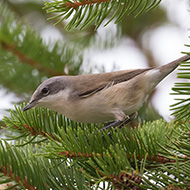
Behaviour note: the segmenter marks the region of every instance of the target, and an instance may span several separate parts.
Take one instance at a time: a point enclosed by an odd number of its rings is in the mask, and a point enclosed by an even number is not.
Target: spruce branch
[[[35,136],[35,137],[39,135],[40,135],[47,138],[51,137],[52,138],[55,140],[57,140],[54,135],[49,133],[44,133],[46,132],[42,131],[39,129],[36,131],[33,127],[29,126],[28,127],[25,123],[24,125],[25,131],[30,133],[31,136]],[[16,126],[14,126],[15,129],[21,131],[19,130],[23,130],[23,128],[21,129],[20,127]]]
[[[16,107],[15,106],[17,113],[11,111],[11,118],[4,117],[4,121],[12,131],[18,131],[24,134],[24,137],[29,136],[34,136],[34,137],[39,135],[46,138],[48,140],[52,140],[60,143],[60,149],[57,149],[61,152],[56,151],[55,155],[63,156],[69,158],[90,158],[97,157],[98,154],[103,157],[103,153],[98,153],[87,152],[83,151],[82,153],[79,149],[75,152],[66,150],[62,151],[60,150],[64,147],[68,148],[70,143],[73,144],[77,140],[79,144],[81,139],[86,139],[85,145],[91,147],[90,143],[92,145],[95,139],[98,143],[101,137],[102,144],[105,148],[105,142],[101,135],[100,131],[94,131],[92,136],[92,130],[88,131],[88,129],[84,134],[84,131],[80,130],[82,126],[76,125],[78,124],[73,125],[74,129],[70,129],[69,125],[71,124],[70,121],[65,118],[61,115],[47,109],[43,109],[39,108],[27,111],[28,113],[22,111],[23,105],[20,107]],[[152,155],[147,155],[146,159],[153,162],[160,163],[175,162],[175,156],[172,160],[172,155],[168,158],[162,157],[164,156],[157,154]],[[140,145],[140,137],[134,130],[130,136],[128,132],[126,137],[128,142],[136,141]],[[120,133],[114,133],[112,138],[114,138],[116,143],[124,139]],[[109,145],[112,141],[105,130],[104,134]],[[127,159],[134,159],[134,154],[126,154]],[[136,156],[138,160],[144,159],[144,154],[140,153],[142,154]],[[97,134],[98,135],[97,139],[93,137]],[[144,148],[145,144],[143,143],[141,146]],[[19,137],[23,138],[23,134]],[[60,126],[64,127],[61,130]],[[181,156],[182,160],[185,157]],[[17,126],[13,125],[15,122]],[[57,126],[53,126],[54,123]],[[119,140],[117,138],[119,134]],[[110,154],[111,158],[112,156],[111,152]],[[169,134],[172,132],[170,130]],[[16,137],[12,137],[13,139]],[[85,142],[81,142],[81,144]],[[125,142],[125,146],[127,145]],[[93,126],[90,127],[93,128]],[[11,138],[11,136],[8,137]]]
[[[3,173],[3,175],[9,177],[11,180],[16,182],[18,184],[14,185],[14,187],[19,186],[24,186],[25,189],[31,190],[35,190],[35,187],[31,185],[28,184],[27,176],[25,176],[25,180],[24,178],[23,182],[19,176],[14,174],[9,164],[7,164],[7,167],[3,166],[4,167],[0,167],[0,173]],[[10,187],[13,188],[13,186]]]
[[[61,6],[66,7],[69,9],[74,8],[72,9],[76,9],[80,7],[81,6],[90,5],[97,4],[105,2],[113,1],[115,0],[94,0],[88,1],[90,0],[86,0],[82,1],[77,1],[79,2],[75,1],[71,2],[72,1],[68,2],[64,2],[66,3]]]
[[[186,131],[178,139],[177,136],[180,131],[177,126],[171,123],[169,124],[161,121],[144,123],[142,128],[127,130],[129,129],[124,128],[115,132],[115,130],[111,130],[112,136],[111,140],[104,130],[104,141],[102,138],[102,133],[98,131],[98,127],[94,129],[94,126],[85,126],[74,123],[73,124],[68,121],[61,115],[55,115],[52,111],[39,108],[32,109],[27,112],[21,112],[23,106],[20,107],[22,108],[16,107],[16,112],[12,112],[11,119],[5,118],[5,123],[11,128],[15,126],[12,124],[23,125],[23,123],[32,124],[35,130],[39,129],[54,135],[55,139],[47,134],[48,144],[44,145],[42,151],[38,156],[42,156],[51,160],[56,158],[58,160],[76,160],[80,167],[82,167],[83,173],[89,179],[96,179],[102,181],[108,181],[116,186],[119,184],[125,188],[126,184],[132,187],[132,185],[139,187],[136,180],[139,176],[140,186],[141,189],[147,189],[148,187],[152,187],[152,189],[158,189],[162,186],[165,188],[172,185],[171,177],[163,173],[159,175],[159,170],[169,171],[172,167],[175,172],[180,170],[178,168],[179,163],[182,166],[187,164],[189,160],[188,154],[186,154],[184,143],[180,143],[188,133],[189,129],[189,123],[187,122],[182,131]],[[165,180],[166,178],[167,184],[162,181],[162,185],[158,184],[156,186],[152,183],[148,185],[143,176],[144,170],[157,172],[157,179],[153,174],[152,179],[147,172],[148,178],[158,181],[163,174]],[[119,176],[123,176],[127,177],[127,173],[129,175],[126,181],[121,181]],[[188,156],[184,157],[179,154],[179,147],[184,146],[183,151],[181,149],[180,153]],[[139,172],[135,178],[133,173],[136,169],[137,167]],[[180,171],[181,173],[189,167],[183,167]],[[32,127],[24,126],[27,129],[33,131]],[[162,146],[158,145],[158,142],[163,145]],[[53,125],[57,126],[54,129]],[[175,131],[172,130],[176,127]],[[109,179],[105,177],[106,175]],[[111,176],[115,178],[110,178]]]
[[[103,158],[105,156],[101,153],[92,153],[94,154],[90,153],[90,154],[83,152],[82,153],[78,152],[73,152],[66,151],[58,153],[58,155],[62,155],[67,158],[92,158],[100,156]],[[156,155],[151,157],[148,155],[146,155],[146,160],[152,162],[160,164],[171,163],[175,163],[176,161],[176,157],[165,158],[164,156],[157,154]],[[134,153],[133,155],[127,155],[126,153],[126,157],[129,159],[134,159],[135,157]],[[186,156],[182,156],[184,155],[178,157],[184,159],[185,159],[184,162],[188,160],[190,157]],[[136,156],[138,160],[145,159],[145,157],[143,156],[141,157],[138,155]],[[110,157],[112,157],[112,154],[110,154]]]
[[[38,33],[34,31],[24,23],[20,21],[16,15],[7,8],[4,3],[1,3],[0,10],[0,59],[1,57],[0,66],[0,75],[4,77],[0,77],[0,81],[6,88],[11,90],[15,92],[21,96],[25,93],[28,93],[34,91],[41,81],[44,80],[44,77],[51,76],[67,74],[65,73],[66,67],[68,71],[67,75],[68,74],[79,74],[82,61],[82,57],[80,52],[72,45],[60,41],[53,44],[51,43],[46,44],[42,38]]]
[[[65,28],[69,30],[73,28],[77,28],[82,29],[87,26],[91,24],[95,24],[96,28],[96,29],[101,25],[103,21],[107,18],[109,19],[105,25],[103,26],[105,26],[109,23],[114,19],[115,19],[115,23],[117,23],[127,14],[129,15],[135,13],[136,15],[137,16],[145,12],[149,11],[158,5],[161,1],[162,0],[145,0],[141,1],[137,0],[131,1],[133,0],[118,0],[120,1],[112,0],[84,0],[72,1],[68,0],[64,1],[59,1],[55,0],[52,2],[45,2],[45,7],[43,8],[47,9],[47,13],[58,13],[58,15],[49,18],[52,19],[61,17],[60,18],[60,19],[56,24],[68,19],[68,18],[72,18],[71,19]]]
[[[17,113],[11,111],[11,118],[4,117],[4,122],[8,125],[9,129],[23,133],[25,138],[28,136],[34,136],[34,137],[39,135],[46,138],[48,140],[52,140],[60,143],[60,149],[57,149],[61,152],[56,151],[55,156],[63,156],[69,158],[90,158],[97,157],[98,154],[103,157],[103,153],[95,153],[82,151],[78,151],[74,152],[70,149],[72,151],[68,151],[69,149],[62,151],[63,147],[67,147],[68,149],[70,143],[73,144],[77,140],[79,144],[81,139],[86,139],[85,145],[90,147],[94,140],[98,142],[101,137],[102,144],[105,148],[105,142],[100,132],[94,131],[92,136],[92,130],[84,132],[79,129],[85,127],[81,125],[81,126],[75,124],[73,129],[70,130],[70,121],[65,118],[61,115],[47,109],[43,109],[39,108],[31,110],[27,112],[22,112],[23,105],[20,107],[15,106]],[[153,155],[147,155],[147,160],[153,162],[160,163],[175,162],[175,157],[165,158],[157,153]],[[135,139],[136,142],[140,143],[139,140],[140,137],[134,137],[138,134],[134,132],[130,136],[128,132],[126,138],[130,142]],[[114,138],[116,143],[123,139],[121,132],[117,133],[114,133],[112,138]],[[105,130],[104,134],[109,145],[112,141]],[[134,154],[126,154],[127,159],[134,159]],[[136,156],[138,160],[144,159],[144,154]],[[94,138],[97,133],[98,137]],[[23,138],[23,134],[19,137]],[[16,138],[10,136],[8,138]],[[144,147],[144,143],[140,146]],[[61,130],[60,126],[64,127]],[[15,122],[17,126],[13,125]],[[53,126],[54,123],[57,126]],[[81,142],[81,145],[85,142]],[[111,158],[112,156],[111,152],[110,154]],[[120,136],[118,140],[118,135]],[[90,127],[93,128],[93,126]],[[68,141],[68,146],[67,144]]]
[[[141,183],[141,178],[136,171],[132,172],[133,173],[129,172],[122,172],[118,175],[117,176],[111,175],[107,176],[107,175],[101,172],[97,169],[96,170],[99,175],[100,173],[100,175],[104,180],[111,181],[113,185],[116,190],[124,189],[139,190],[141,189],[137,186]]]
[[[66,163],[59,160],[52,159],[52,160],[42,157],[38,155],[41,151],[37,146],[27,145],[21,149],[17,147],[9,145],[6,141],[0,140],[0,174],[3,174],[3,176],[0,175],[0,178],[6,176],[12,181],[16,182],[12,184],[19,189],[27,189],[31,190],[38,189],[55,189],[59,190],[66,189],[71,190],[69,189],[78,190],[89,189],[88,180],[85,179],[78,166],[75,166],[71,163]],[[9,181],[7,180],[1,182],[6,183]]]
[[[18,50],[17,49],[18,45],[16,45],[10,44],[6,42],[0,41],[0,45],[6,50],[10,52],[16,57],[23,63],[27,64],[38,70],[40,72],[44,73],[49,76],[62,75],[66,75],[66,73],[64,71],[60,72],[55,70],[51,68],[49,68],[46,66],[44,66],[36,61],[28,57]]]
[[[26,158],[26,153],[17,149],[13,148],[5,141],[4,140],[5,146],[1,140],[0,142],[0,155],[4,155],[5,156],[0,156],[0,173],[1,173],[5,176],[9,177],[12,181],[15,181],[16,185],[16,187],[17,185],[19,190],[22,186],[22,188],[32,190],[36,189],[36,184],[35,186],[31,184],[32,181],[35,182],[33,180],[36,180],[36,177],[40,175],[36,173],[35,176],[34,175],[32,180],[31,173],[30,175],[29,172],[33,171],[34,172],[38,169],[39,171],[39,165],[38,167],[36,163],[36,170],[34,167],[32,170],[33,165]],[[27,172],[27,173],[23,173],[23,171]],[[41,179],[39,178],[43,179],[43,177],[38,178]],[[43,184],[42,187],[44,186]],[[20,164],[20,168],[19,166]]]
[[[177,77],[184,80],[181,82],[176,82],[173,88],[172,87],[173,92],[172,95],[179,95],[183,98],[181,98],[174,99],[178,102],[172,105],[171,106],[171,110],[175,112],[172,113],[172,115],[176,117],[176,120],[183,120],[184,122],[189,121],[190,121],[190,98],[188,97],[190,94],[190,85],[189,81],[190,77],[190,61],[186,61],[186,62],[181,63],[179,68],[178,69]],[[190,52],[186,52],[184,53],[190,56]],[[189,45],[185,45],[189,47],[190,47]]]
[[[44,62],[48,59],[46,58],[51,58],[51,53],[56,50],[58,53],[58,44],[55,44],[53,48],[51,46],[52,52],[50,51],[50,47],[42,42],[43,41],[41,37],[30,28],[23,23],[20,22],[16,15],[13,14],[6,6],[2,5],[0,8],[0,15],[2,18],[2,22],[0,22],[0,44],[1,50],[5,50],[10,52],[22,62],[32,66],[32,69],[39,69],[39,71],[47,72],[46,75],[52,76],[58,74],[65,74],[63,69],[61,70],[63,71],[58,70],[58,65],[60,63],[55,63],[53,64],[57,64],[56,67],[52,67],[51,64],[48,64]],[[16,27],[13,27],[13,26],[15,22],[16,22]],[[64,67],[64,63],[62,63],[62,68],[65,68]],[[6,58],[6,54],[2,57]],[[54,56],[58,55],[55,54]],[[51,45],[50,43],[49,46]]]
[[[16,111],[10,110],[11,118],[4,117],[4,121],[10,130],[15,130],[20,129],[20,132],[31,132],[27,135],[38,133],[48,134],[55,135],[55,138],[61,142],[60,147],[68,147],[71,151],[76,152],[83,152],[85,149],[80,149],[80,146],[76,145],[76,151],[72,149],[71,145],[76,143],[76,141],[81,144],[81,148],[85,142],[87,152],[91,153],[88,148],[96,152],[102,152],[104,147],[109,147],[110,145],[114,147],[115,143],[123,144],[122,145],[124,149],[130,149],[132,153],[136,148],[134,147],[139,146],[139,156],[143,156],[145,152],[150,153],[149,156],[156,155],[158,146],[152,139],[156,139],[162,144],[167,141],[166,134],[170,137],[174,128],[165,126],[170,125],[175,126],[175,124],[168,124],[160,120],[152,123],[148,122],[143,125],[143,129],[139,126],[137,132],[133,129],[130,131],[126,128],[116,131],[111,128],[112,140],[106,130],[100,133],[99,128],[103,128],[101,124],[98,125],[90,124],[86,126],[84,124],[71,121],[72,120],[67,119],[62,115],[52,111],[48,109],[38,108],[31,109],[26,112],[22,111],[24,105],[19,106],[15,106]],[[157,132],[157,133],[151,130],[154,128]],[[94,142],[98,143],[100,147],[98,147]],[[145,138],[149,134],[150,138]],[[104,138],[101,138],[103,134]]]

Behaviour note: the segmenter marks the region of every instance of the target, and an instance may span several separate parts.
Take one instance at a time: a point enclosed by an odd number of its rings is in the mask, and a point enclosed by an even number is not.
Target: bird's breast
[[[116,116],[115,113],[122,112],[123,112],[127,115],[129,115],[133,113],[139,109],[142,105],[145,99],[145,95],[143,91],[142,85],[143,81],[139,81],[137,82],[136,80],[132,81],[131,80],[129,81],[120,83],[112,86],[108,88],[102,90],[92,95],[75,101],[71,101],[69,106],[73,105],[71,109],[65,113],[66,116],[73,120],[87,123],[95,123],[111,121],[116,120]]]

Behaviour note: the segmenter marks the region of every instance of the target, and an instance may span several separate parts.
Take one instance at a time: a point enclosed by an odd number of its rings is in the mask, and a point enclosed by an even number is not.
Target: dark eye
[[[42,89],[42,93],[44,96],[49,94],[50,90],[46,87]]]

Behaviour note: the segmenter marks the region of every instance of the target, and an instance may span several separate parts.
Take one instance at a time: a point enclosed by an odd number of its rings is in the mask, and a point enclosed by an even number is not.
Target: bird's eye
[[[42,94],[44,95],[48,95],[50,91],[47,87],[46,87],[42,89]]]

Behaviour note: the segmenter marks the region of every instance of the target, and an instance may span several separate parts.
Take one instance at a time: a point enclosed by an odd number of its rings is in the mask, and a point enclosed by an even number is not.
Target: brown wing
[[[153,68],[149,68],[145,69],[139,69],[123,71],[118,71],[110,73],[98,74],[91,74],[75,76],[77,77],[74,79],[77,79],[75,83],[72,83],[72,88],[76,91],[78,92],[79,97],[83,98],[91,95],[105,88],[109,88],[109,87],[126,81],[129,80],[142,73],[152,69]]]

